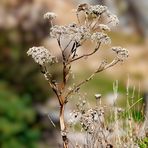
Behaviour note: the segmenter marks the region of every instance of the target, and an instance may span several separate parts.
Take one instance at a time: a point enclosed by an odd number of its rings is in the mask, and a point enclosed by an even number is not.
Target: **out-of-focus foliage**
[[[30,64],[31,60],[27,57],[26,52],[33,44],[39,44],[42,40],[48,33],[49,27],[46,26],[46,23],[42,22],[41,9],[34,10],[36,5],[30,2],[22,3],[25,1],[19,1],[19,6],[11,5],[3,3],[1,4],[0,9],[4,14],[2,15],[5,21],[9,18],[15,18],[17,26],[10,25],[10,23],[4,23],[5,25],[0,24],[0,53],[1,51],[0,60],[0,147],[3,148],[36,148],[41,138],[41,130],[43,130],[43,127],[39,118],[40,116],[38,111],[36,108],[37,104],[41,104],[45,102],[49,95],[48,88],[45,81],[40,81],[40,75],[38,67],[34,64]],[[35,21],[33,18],[26,20],[31,17],[32,13],[27,13],[32,10],[39,14]],[[26,7],[27,9],[26,14],[20,14]],[[25,23],[28,26],[26,23],[28,23],[32,26],[28,28],[24,27]],[[19,16],[14,14],[19,14]]]
[[[145,138],[139,141],[139,147],[142,148],[147,148],[148,144],[148,137],[145,137]]]
[[[10,148],[8,147],[14,148],[33,147],[31,148],[36,147],[36,143],[39,138],[40,134],[38,126],[34,124],[36,119],[36,114],[35,110],[32,109],[31,104],[31,100],[30,96],[20,96],[11,91],[8,85],[4,82],[0,82],[0,147],[3,148]]]

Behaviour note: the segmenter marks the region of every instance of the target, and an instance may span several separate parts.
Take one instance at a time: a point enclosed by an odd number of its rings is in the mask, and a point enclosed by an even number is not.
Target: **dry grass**
[[[113,148],[111,147],[119,148],[123,147],[124,148],[146,148],[147,146],[146,131],[145,126],[143,122],[144,116],[143,114],[140,114],[139,120],[137,122],[135,115],[136,109],[133,110],[134,106],[138,104],[142,99],[143,98],[139,98],[135,103],[129,103],[129,98],[132,98],[129,96],[128,89],[128,84],[127,87],[127,93],[125,97],[127,97],[127,104],[126,108],[119,108],[116,104],[116,102],[114,102],[113,106],[104,106],[102,102],[101,96],[99,94],[95,95],[96,99],[96,106],[92,107],[89,104],[86,100],[81,100],[77,103],[76,108],[71,114],[71,118],[69,121],[70,127],[78,134],[80,131],[81,135],[81,141],[79,140],[80,136],[75,140],[71,135],[71,140],[73,144],[71,147],[86,148]],[[117,81],[116,81],[113,86],[115,100],[117,100],[118,94],[118,85]]]

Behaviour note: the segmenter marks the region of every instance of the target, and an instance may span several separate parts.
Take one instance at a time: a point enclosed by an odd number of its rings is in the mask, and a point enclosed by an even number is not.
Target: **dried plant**
[[[72,112],[70,114],[69,124],[76,132],[75,125],[80,126],[82,135],[81,134],[81,139],[83,136],[83,141],[77,141],[76,140],[77,144],[73,143],[73,147],[84,148],[119,148],[123,147],[124,148],[141,148],[138,146],[143,144],[139,142],[142,141],[145,137],[145,142],[146,140],[146,131],[143,130],[144,126],[141,122],[137,122],[134,120],[134,116],[132,116],[132,113],[131,108],[133,108],[138,102],[142,100],[142,98],[138,99],[135,103],[129,104],[127,104],[126,108],[121,108],[116,105],[116,100],[118,97],[118,81],[117,81],[113,84],[114,98],[115,102],[114,102],[113,106],[110,106],[102,104],[102,101],[101,94],[96,94],[95,97],[97,103],[95,107],[91,107],[87,102],[86,100],[80,99],[78,103],[76,105],[76,109]],[[132,97],[134,97],[133,95],[132,93]],[[129,93],[128,96],[129,98]]]
[[[32,56],[35,62],[40,65],[41,71],[44,75],[50,86],[56,95],[59,102],[60,108],[60,113],[59,118],[60,122],[61,134],[63,141],[63,147],[68,148],[69,142],[67,135],[67,129],[64,117],[64,109],[67,102],[70,96],[80,89],[81,86],[92,79],[96,74],[109,68],[113,66],[122,61],[128,57],[128,51],[121,47],[113,47],[110,49],[116,53],[116,55],[112,61],[108,63],[106,60],[100,61],[100,65],[96,69],[89,77],[74,85],[69,90],[67,83],[69,79],[72,63],[81,59],[91,56],[99,51],[102,44],[111,44],[111,39],[106,33],[111,30],[111,27],[117,25],[119,22],[117,16],[111,13],[106,6],[99,5],[93,6],[86,4],[80,4],[75,11],[77,18],[77,23],[72,23],[64,26],[54,25],[53,26],[54,22],[53,22],[57,15],[53,12],[49,12],[44,15],[44,18],[49,20],[49,21],[52,26],[50,32],[51,37],[56,39],[58,43],[61,55],[62,61],[62,66],[63,72],[62,79],[64,79],[60,82],[54,79],[51,73],[48,69],[49,64],[54,64],[55,62],[60,63],[57,57],[53,56],[46,48],[42,47],[34,47],[30,48],[27,54]],[[85,42],[90,41],[96,46],[93,50],[88,53],[85,53],[81,55],[78,54],[78,48],[82,47]],[[91,114],[95,112],[99,112],[102,117],[103,109],[96,110],[88,110],[88,113],[84,114],[85,115],[81,122],[82,122],[85,129],[89,128],[91,133],[94,128],[95,127],[88,125],[86,118],[92,118],[87,114]],[[103,125],[101,120],[96,117],[96,120],[100,122],[100,129]]]

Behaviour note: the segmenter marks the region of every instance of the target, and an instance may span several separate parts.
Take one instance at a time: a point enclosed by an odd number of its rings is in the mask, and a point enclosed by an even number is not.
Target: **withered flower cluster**
[[[95,52],[99,49],[101,44],[108,44],[112,43],[110,38],[107,34],[107,32],[111,30],[111,25],[116,26],[119,22],[117,16],[111,13],[106,6],[98,5],[92,6],[88,4],[84,3],[79,5],[78,6],[75,12],[76,12],[78,23],[73,23],[63,26],[57,25],[53,25],[50,30],[50,36],[57,39],[59,45],[63,55],[63,59],[68,62],[73,61],[76,59],[80,59],[81,58],[76,58],[77,54],[77,50],[86,40],[90,40],[96,44]],[[46,12],[48,13],[44,14],[44,19],[48,19],[51,23],[57,16],[55,13],[51,12]],[[85,17],[85,21],[80,22],[80,13],[83,13]],[[123,53],[119,52],[117,56],[123,59]],[[88,55],[81,56],[79,57],[89,56],[89,53]],[[125,58],[127,56],[124,56],[124,60]]]
[[[105,106],[102,104],[96,104],[96,106],[95,107],[91,107],[91,106],[87,104],[86,100],[81,100],[76,104],[76,109],[72,112],[70,113],[69,122],[70,126],[74,127],[73,129],[77,130],[75,127],[79,127],[81,128],[81,132],[84,137],[84,142],[80,141],[78,143],[79,147],[98,148],[102,147],[103,148],[121,147],[125,148],[129,147],[138,148],[137,140],[141,129],[137,127],[133,121],[133,117],[129,118],[125,121],[122,116],[125,114],[126,110],[122,108],[118,108],[117,106]],[[101,101],[101,94],[96,94],[95,97],[96,99]],[[134,130],[136,130],[136,134]],[[108,110],[105,109],[108,108]],[[108,118],[105,117],[107,116]]]
[[[82,129],[84,129],[87,133],[91,134],[95,132],[96,128],[97,127],[104,128],[104,108],[96,106],[95,108],[88,108],[86,104],[87,103],[84,99],[83,101],[79,101],[77,104],[77,110],[75,110],[72,112],[70,114],[69,124],[72,125],[79,123],[81,124]]]
[[[128,50],[119,46],[115,47],[112,47],[112,50],[116,53],[118,58],[119,58],[119,60],[123,61],[125,59],[129,56]]]
[[[53,63],[53,62],[55,58],[56,57],[52,56],[48,49],[47,49],[42,46],[38,47],[34,47],[30,48],[27,52],[28,55],[31,55],[35,62],[38,63],[38,64],[43,66],[44,64],[49,63]]]

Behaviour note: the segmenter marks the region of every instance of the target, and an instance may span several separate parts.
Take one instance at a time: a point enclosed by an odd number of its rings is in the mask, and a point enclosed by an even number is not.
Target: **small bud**
[[[124,111],[122,108],[117,108],[117,112],[120,113]]]
[[[95,98],[97,99],[101,99],[101,94],[95,94]]]
[[[58,16],[54,13],[52,12],[48,12],[46,13],[45,13],[43,17],[45,18],[43,19],[47,19],[51,20],[56,18]]]

